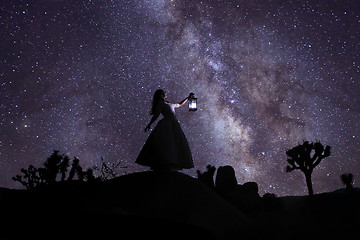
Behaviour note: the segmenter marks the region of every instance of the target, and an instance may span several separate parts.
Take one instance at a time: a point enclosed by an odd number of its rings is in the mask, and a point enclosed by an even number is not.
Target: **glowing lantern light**
[[[197,109],[197,98],[193,97],[188,100],[189,102],[189,111],[196,111]]]

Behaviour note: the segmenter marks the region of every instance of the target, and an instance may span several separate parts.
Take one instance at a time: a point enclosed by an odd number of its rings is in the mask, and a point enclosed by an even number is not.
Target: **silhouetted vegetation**
[[[293,148],[286,151],[286,155],[289,157],[286,161],[291,165],[286,167],[286,172],[290,172],[297,169],[301,170],[304,173],[308,190],[309,195],[312,196],[313,192],[311,176],[314,169],[324,158],[330,156],[330,151],[331,147],[329,146],[324,147],[320,142],[310,143],[306,141]]]
[[[346,187],[347,190],[352,190],[353,188],[353,174],[349,173],[345,173],[341,175],[341,179],[343,183]]]
[[[33,165],[29,165],[29,166],[27,169],[23,168],[20,170],[23,175],[17,175],[14,177],[12,177],[13,180],[19,182],[28,189],[32,189],[43,183],[44,183],[45,180],[43,176],[44,171],[41,171],[44,169],[39,169],[34,167]]]
[[[112,178],[116,177],[117,173],[116,175],[115,169],[120,168],[128,168],[125,166],[120,166],[121,162],[117,162],[113,163],[109,166],[104,160],[101,156],[101,167],[94,166],[93,169],[99,171],[101,175],[100,174],[100,179],[103,180],[111,179]]]
[[[68,180],[73,180],[73,179],[75,175],[76,173],[78,178],[78,179],[82,181],[84,177],[84,173],[82,169],[82,168],[79,163],[79,159],[75,157],[73,161],[72,166],[70,170]]]
[[[358,204],[360,197],[360,190],[353,187],[353,175],[349,173],[342,174],[341,179],[351,192],[342,190],[329,193],[316,194],[312,197],[296,196],[279,197],[272,193],[266,193],[260,198],[258,183],[252,182],[238,183],[233,166],[207,166],[204,171],[197,170],[197,179],[175,171],[151,171],[134,173],[118,177],[115,171],[120,165],[119,163],[108,164],[101,158],[102,163],[100,168],[90,168],[84,171],[78,158],[71,159],[55,150],[39,169],[31,165],[26,169],[21,169],[22,174],[12,178],[22,183],[26,188],[31,189],[43,184],[48,186],[38,188],[34,191],[20,191],[0,189],[0,212],[5,212],[6,226],[8,236],[13,236],[14,232],[9,230],[13,222],[35,233],[39,225],[53,233],[58,231],[64,234],[60,239],[65,238],[65,231],[62,231],[64,221],[67,226],[82,224],[77,238],[94,238],[93,233],[81,230],[85,229],[106,228],[110,223],[116,230],[120,225],[121,231],[136,232],[140,229],[146,229],[156,235],[163,233],[164,239],[174,235],[179,236],[178,231],[183,233],[180,240],[190,236],[193,232],[206,235],[209,240],[214,236],[221,236],[215,239],[226,239],[234,233],[242,233],[242,239],[286,239],[290,237],[294,239],[322,239],[323,234],[329,237],[336,233],[349,235],[357,230],[352,219],[357,216],[360,211]],[[101,171],[102,177],[95,177],[93,170]],[[25,239],[25,234],[6,239]],[[81,221],[77,218],[68,217],[78,213]],[[149,233],[144,233],[141,238],[146,238]],[[99,180],[95,185],[87,183]],[[30,217],[31,221],[19,221]],[[48,235],[43,234],[43,238],[47,239]],[[164,228],[168,229],[165,235]]]
[[[44,167],[37,168],[32,165],[30,165],[27,169],[23,168],[20,170],[23,175],[17,175],[11,179],[15,181],[19,182],[28,189],[34,189],[40,185],[47,184],[51,184],[57,181],[59,174],[61,182],[65,181],[66,175],[67,170],[69,166],[70,158],[64,154],[60,155],[58,150],[54,150],[52,154],[44,163]],[[92,181],[98,178],[93,175],[93,171],[90,167],[85,173],[79,163],[79,158],[74,157],[67,181],[70,181],[74,179],[75,173],[78,180],[81,181]]]
[[[104,211],[112,217],[120,218],[136,231],[138,227],[137,222],[145,220],[138,216],[149,217],[144,225],[159,226],[158,216],[172,219],[171,225],[178,221],[196,216],[194,222],[196,226],[206,226],[205,234],[212,236],[214,223],[208,224],[204,219],[212,218],[215,224],[221,224],[227,216],[236,216],[237,221],[241,219],[250,224],[249,231],[259,228],[254,239],[264,239],[270,235],[270,239],[286,239],[288,238],[277,238],[279,229],[286,229],[287,233],[293,234],[297,230],[288,226],[298,226],[302,229],[316,230],[316,227],[308,228],[307,220],[312,218],[316,222],[324,222],[321,227],[326,227],[335,220],[334,215],[343,220],[341,227],[350,229],[354,228],[350,220],[353,211],[360,212],[357,203],[360,196],[357,188],[353,188],[353,176],[350,172],[342,174],[341,179],[348,191],[341,190],[332,193],[318,194],[310,198],[301,196],[278,197],[272,193],[266,193],[260,198],[258,183],[252,182],[238,183],[234,168],[229,165],[216,167],[211,165],[207,165],[205,171],[197,170],[197,180],[178,172],[172,171],[152,171],[136,173],[117,177],[116,169],[121,167],[120,162],[114,163],[105,162],[102,157],[99,167],[89,168],[85,171],[76,157],[72,159],[58,151],[54,151],[39,168],[32,166],[21,169],[21,174],[17,175],[11,179],[19,182],[28,189],[36,189],[36,191],[24,191],[13,197],[17,202],[10,201],[8,197],[1,199],[4,209],[12,203],[12,210],[7,210],[7,216],[15,216],[14,218],[29,216],[43,223],[48,223],[53,231],[58,229],[57,225],[51,223],[48,219],[58,219],[52,211],[65,212],[69,215],[76,212],[93,216],[95,211],[97,218],[88,218],[84,223],[85,227],[92,223],[94,227],[103,222],[101,218]],[[305,174],[309,195],[313,195],[311,176],[313,169],[326,157],[330,156],[330,146],[324,147],[320,142],[310,143],[306,142],[286,151],[288,158],[287,172],[299,169]],[[187,224],[183,224],[187,231],[192,231]],[[101,176],[95,178],[94,169]],[[194,215],[193,210],[203,209]],[[128,224],[129,217],[135,221]],[[51,187],[37,188],[42,185],[46,185]],[[24,196],[29,199],[23,204]],[[100,181],[95,184],[87,184],[95,181]],[[223,215],[222,211],[227,211],[227,215]],[[207,206],[217,206],[212,208]]]

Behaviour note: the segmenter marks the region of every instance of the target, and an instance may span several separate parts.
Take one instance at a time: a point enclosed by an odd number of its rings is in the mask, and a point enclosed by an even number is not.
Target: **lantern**
[[[188,100],[189,102],[189,106],[188,104],[189,108],[189,111],[196,111],[197,109],[197,98],[193,97]]]

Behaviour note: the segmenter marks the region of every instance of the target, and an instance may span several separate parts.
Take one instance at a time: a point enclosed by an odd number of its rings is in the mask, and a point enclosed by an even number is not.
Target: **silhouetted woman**
[[[151,124],[154,123],[161,113],[165,117],[159,121],[156,126],[151,132],[136,160],[138,164],[151,167],[154,170],[175,170],[188,169],[194,167],[191,152],[186,138],[175,116],[175,109],[184,105],[188,99],[192,97],[194,93],[190,93],[190,95],[178,104],[171,103],[165,100],[167,97],[167,93],[161,89],[157,89],[154,94],[151,111],[151,115],[153,116],[148,124],[145,128],[145,132],[150,131]]]

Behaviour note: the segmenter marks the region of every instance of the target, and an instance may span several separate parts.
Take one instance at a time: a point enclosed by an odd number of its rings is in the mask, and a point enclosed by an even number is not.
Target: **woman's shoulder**
[[[163,104],[163,106],[172,106],[172,103],[167,101],[164,101]]]

